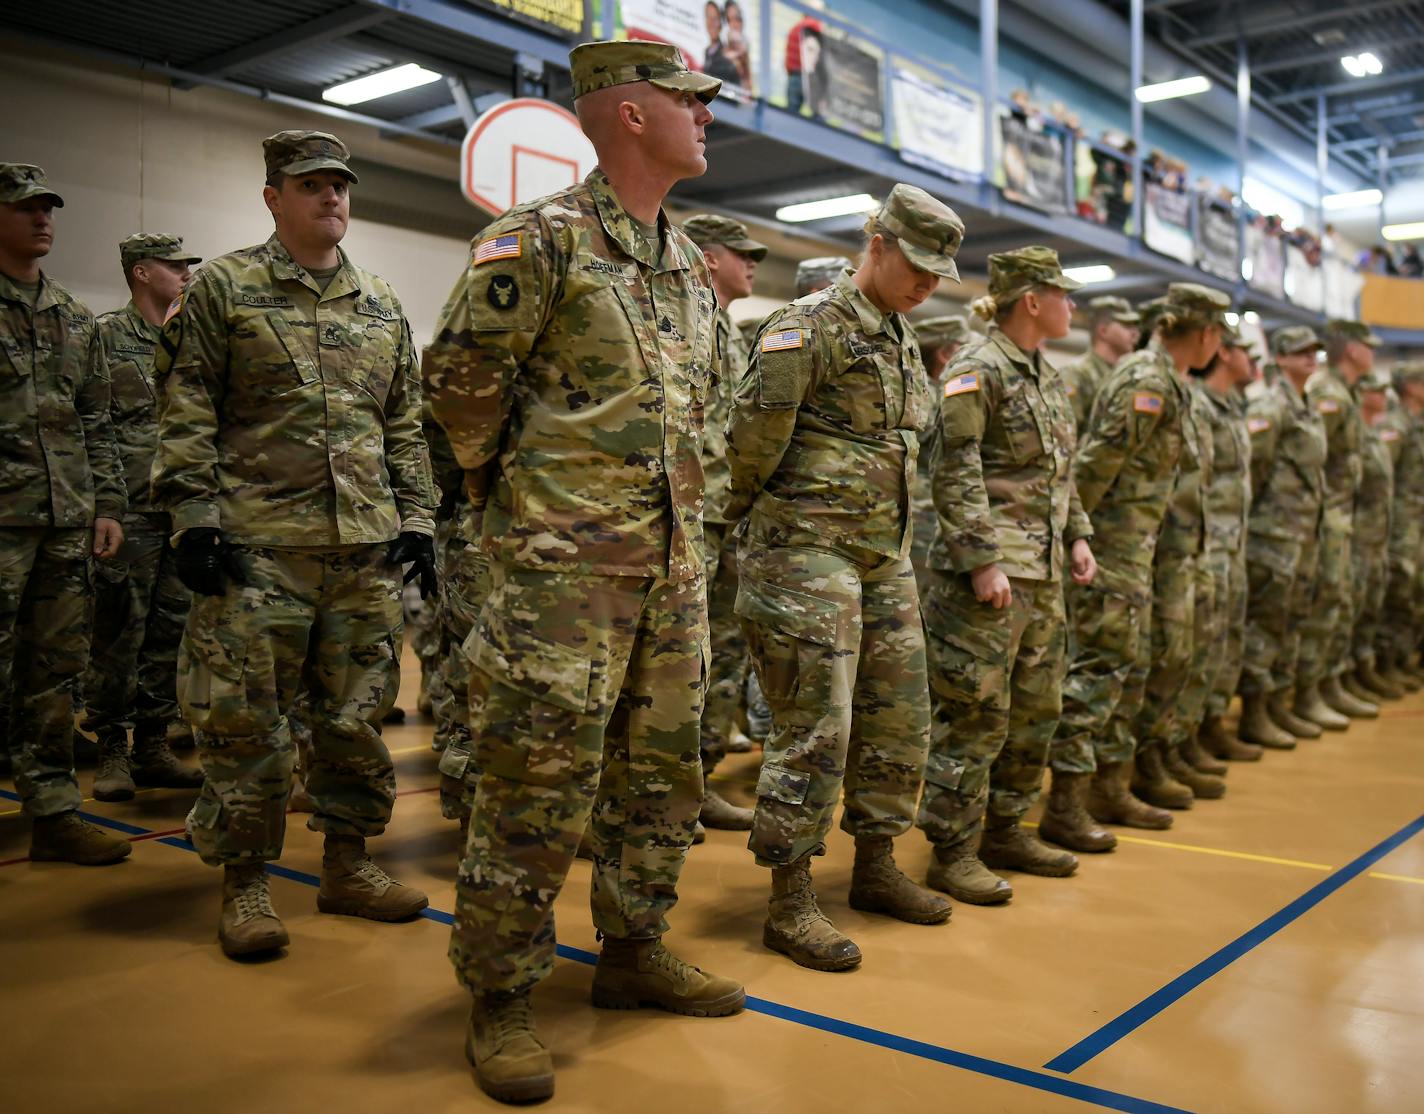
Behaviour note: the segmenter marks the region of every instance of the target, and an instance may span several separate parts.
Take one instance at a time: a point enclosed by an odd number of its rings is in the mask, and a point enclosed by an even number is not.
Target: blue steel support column
[[[1131,219],[1133,236],[1140,240],[1143,232],[1144,174],[1145,145],[1142,102],[1137,98],[1136,91],[1143,83],[1144,27],[1144,0],[1130,0],[1130,83],[1131,135],[1134,151],[1132,165],[1133,187]]]
[[[983,124],[982,138],[984,175],[986,186],[993,181],[997,130],[998,86],[997,78],[998,64],[998,0],[979,0],[981,64],[980,92],[982,100]]]
[[[1323,238],[1326,222],[1324,200],[1326,189],[1326,178],[1328,171],[1328,144],[1326,98],[1325,93],[1319,93],[1317,99],[1316,170],[1317,174],[1317,207],[1320,233]]]
[[[1388,146],[1381,144],[1378,150],[1377,162],[1378,168],[1378,188],[1381,193],[1381,201],[1378,209],[1379,217],[1378,223],[1379,242],[1383,243],[1383,228],[1386,222],[1386,208],[1389,174],[1390,153]]]
[[[1245,240],[1244,236],[1246,213],[1244,193],[1249,157],[1249,128],[1251,89],[1251,81],[1246,43],[1243,35],[1237,39],[1237,114],[1236,123],[1238,190],[1238,256],[1244,252]],[[1244,297],[1246,290],[1245,276],[1238,276],[1237,293],[1238,300]]]

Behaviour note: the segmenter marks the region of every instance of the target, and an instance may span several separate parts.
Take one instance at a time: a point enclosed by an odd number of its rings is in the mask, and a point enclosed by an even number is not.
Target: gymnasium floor
[[[689,856],[669,943],[691,962],[743,978],[753,999],[746,1014],[716,1021],[596,1011],[586,1004],[594,939],[587,911],[588,865],[576,863],[558,910],[564,960],[535,998],[541,1029],[555,1051],[559,1082],[550,1111],[742,1112],[1038,1111],[1409,1112],[1424,1109],[1424,694],[1387,706],[1382,719],[1251,765],[1233,765],[1225,800],[1199,803],[1168,832],[1131,835],[1113,855],[1087,858],[1074,880],[1015,877],[1016,899],[1001,909],[958,905],[948,926],[918,927],[851,911],[845,903],[852,846],[839,830],[815,870],[826,911],[866,952],[859,972],[834,975],[803,970],[759,944],[767,877],[751,863],[740,834],[715,832]],[[293,938],[284,958],[238,965],[215,946],[220,875],[202,866],[181,836],[190,793],[153,790],[124,805],[85,804],[86,813],[134,840],[133,858],[118,867],[91,869],[25,862],[27,831],[9,782],[0,783],[0,1109],[17,1114],[297,1111],[461,1111],[499,1108],[475,1089],[461,1054],[465,1005],[445,958],[458,831],[439,818],[428,721],[388,730],[401,790],[391,830],[375,845],[380,862],[432,894],[428,916],[406,925],[383,925],[315,913],[320,840],[294,817],[272,894]],[[749,804],[756,757],[736,755],[718,781],[727,795]],[[900,861],[921,877],[929,848],[916,832],[901,840]],[[414,705],[414,659],[407,653],[403,705]]]

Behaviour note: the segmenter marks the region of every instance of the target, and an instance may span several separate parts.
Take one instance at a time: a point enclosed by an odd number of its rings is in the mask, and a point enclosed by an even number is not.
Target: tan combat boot
[[[685,1016],[718,1017],[738,1012],[745,1007],[745,992],[742,985],[728,978],[708,974],[672,955],[657,938],[631,939],[605,937],[593,976],[592,1003],[596,1008],[625,1010],[643,1007],[654,1007]]]
[[[188,767],[174,755],[164,735],[141,735],[136,732],[132,760],[132,774],[135,785],[145,788],[168,788],[191,789],[201,788],[205,777],[200,769]]]
[[[404,920],[415,916],[428,906],[425,893],[394,880],[370,859],[362,837],[326,834],[317,906],[320,912],[360,917],[389,922]]]
[[[717,830],[738,831],[750,831],[753,825],[754,813],[752,809],[735,806],[710,787],[706,787],[700,815],[700,820],[704,827]]]
[[[1329,731],[1343,732],[1348,729],[1350,722],[1349,717],[1336,712],[1325,703],[1320,694],[1318,685],[1312,684],[1298,688],[1292,708],[1294,715]]]
[[[126,858],[132,853],[132,846],[127,840],[113,836],[99,827],[84,820],[74,811],[67,811],[50,816],[36,817],[33,821],[29,858],[35,862],[60,862],[96,866],[113,864]]]
[[[224,955],[234,957],[279,949],[287,946],[289,942],[287,931],[273,909],[270,900],[268,876],[262,863],[224,866],[223,899],[218,935]]]
[[[1195,799],[1219,799],[1226,794],[1226,781],[1219,776],[1200,771],[1192,766],[1182,755],[1178,747],[1172,744],[1163,744],[1160,748],[1164,768],[1169,776],[1189,788]]]
[[[1228,768],[1226,763],[1209,754],[1200,744],[1196,735],[1191,735],[1184,741],[1177,744],[1177,751],[1181,758],[1192,768],[1202,773],[1217,776],[1226,775]]]
[[[1339,676],[1338,681],[1343,691],[1355,700],[1367,704],[1374,704],[1377,709],[1382,698],[1367,687],[1359,678],[1358,668],[1344,672]]]
[[[1192,808],[1194,795],[1190,787],[1178,781],[1168,772],[1163,751],[1165,744],[1140,747],[1136,755],[1134,774],[1131,783],[1131,791],[1139,798],[1161,808],[1183,810]]]
[[[1357,680],[1368,694],[1377,700],[1381,698],[1395,700],[1402,698],[1405,691],[1388,681],[1378,670],[1376,662],[1372,660],[1367,660],[1358,664],[1355,675]]]
[[[1421,685],[1413,678],[1404,672],[1397,663],[1392,663],[1382,674],[1383,679],[1390,685],[1406,695],[1418,691]]]
[[[1205,719],[1199,732],[1198,739],[1201,746],[1216,758],[1228,761],[1260,761],[1263,751],[1261,746],[1245,741],[1227,731],[1222,717],[1213,715]],[[1256,705],[1256,712],[1265,726],[1293,746],[1295,738],[1285,735],[1271,723],[1265,711],[1263,698],[1253,698]]]
[[[991,815],[987,818],[978,856],[985,865],[994,870],[1011,870],[1043,877],[1068,877],[1077,871],[1078,860],[1072,853],[1047,846],[1020,824],[1017,817],[1007,818]]]
[[[136,789],[132,774],[126,732],[121,728],[100,730],[97,737],[99,759],[92,790],[95,799],[104,802],[128,801],[134,798]]]
[[[893,858],[893,839],[889,836],[860,836],[855,838],[855,853],[849,897],[849,906],[859,911],[885,914],[909,923],[929,925],[944,923],[952,915],[949,903],[931,891],[914,883],[900,871]]]
[[[1086,801],[1093,775],[1085,773],[1066,773],[1055,770],[1051,776],[1050,790],[1039,826],[1039,836],[1045,840],[1074,851],[1093,853],[1111,852],[1117,846],[1117,836],[1100,827],[1086,808]]]
[[[535,1032],[530,994],[524,993],[479,996],[474,1000],[467,1026],[465,1053],[481,1089],[492,1098],[505,1103],[531,1103],[546,1100],[554,1094],[554,1072],[551,1054]]]
[[[1296,739],[1318,739],[1323,733],[1320,726],[1295,714],[1293,689],[1283,688],[1273,691],[1267,698],[1266,707],[1269,718],[1276,726]],[[1270,746],[1261,739],[1253,738],[1249,740]]]
[[[972,833],[951,843],[934,846],[932,861],[927,873],[927,885],[950,896],[958,901],[979,905],[1003,904],[1013,898],[1013,890],[1011,884],[988,869],[978,857],[979,837]]]
[[[843,971],[858,967],[862,957],[860,950],[852,940],[838,931],[819,909],[811,883],[809,856],[787,866],[772,868],[772,891],[763,936],[764,946],[786,955],[802,966],[821,971]]]
[[[1324,703],[1332,710],[1351,719],[1373,719],[1378,718],[1380,710],[1376,703],[1356,697],[1346,690],[1339,675],[1332,675],[1320,684],[1319,693]]]
[[[1130,792],[1129,783],[1133,775],[1132,762],[1114,763],[1100,763],[1090,785],[1086,805],[1090,814],[1101,823],[1113,823],[1131,827],[1152,830],[1167,830],[1173,825],[1173,818],[1170,813],[1139,800]]]

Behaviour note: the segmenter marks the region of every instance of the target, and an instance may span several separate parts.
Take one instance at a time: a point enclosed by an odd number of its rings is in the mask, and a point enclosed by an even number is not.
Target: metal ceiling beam
[[[1271,102],[1278,106],[1312,99],[1322,93],[1329,96],[1360,91],[1371,91],[1396,85],[1424,81],[1424,68],[1411,69],[1385,73],[1378,76],[1356,79],[1293,91],[1270,98]]]
[[[1282,30],[1295,30],[1322,23],[1356,17],[1376,11],[1404,7],[1402,0],[1375,0],[1375,2],[1357,3],[1343,8],[1303,15],[1295,14],[1269,18],[1196,37],[1181,45],[1193,50],[1233,42],[1239,35],[1249,39]]]
[[[1424,101],[1406,98],[1396,104],[1377,108],[1366,108],[1330,117],[1330,124],[1345,123],[1358,123],[1368,119],[1377,120],[1393,117],[1416,114],[1424,112]]]
[[[1394,145],[1424,140],[1424,130],[1413,131],[1391,134],[1384,138],[1372,137],[1361,139],[1349,140],[1333,145],[1332,150],[1338,151],[1351,150],[1368,150],[1383,144]]]
[[[1275,58],[1253,63],[1253,77],[1298,67],[1311,66],[1338,60],[1341,56],[1341,47],[1332,50],[1328,50]],[[1402,47],[1424,42],[1424,34],[1415,34],[1407,36],[1391,37],[1387,42],[1379,43],[1380,47]]]
[[[188,67],[193,71],[214,76],[221,76],[312,45],[344,37],[353,33],[387,22],[394,17],[394,13],[353,5],[201,60]]]
[[[378,10],[389,11],[438,28],[445,32],[495,44],[514,53],[529,54],[548,64],[567,70],[571,42],[522,25],[463,3],[455,3],[448,0],[360,0],[361,3]]]

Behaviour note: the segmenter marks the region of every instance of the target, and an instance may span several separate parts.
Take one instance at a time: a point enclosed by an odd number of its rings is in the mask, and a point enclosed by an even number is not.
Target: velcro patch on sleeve
[[[805,343],[805,331],[801,329],[789,329],[765,334],[761,339],[760,351],[766,353],[792,350],[804,347]]]
[[[1269,419],[1262,417],[1252,417],[1247,419],[1247,430],[1252,436],[1266,431],[1271,428],[1272,423]]]
[[[516,232],[489,237],[479,242],[475,247],[472,258],[473,266],[493,261],[520,258],[523,253],[522,233]]]
[[[1340,408],[1340,403],[1336,400],[1327,398],[1319,400],[1317,407],[1318,412],[1324,414],[1331,414],[1339,412]]]
[[[1133,397],[1133,410],[1137,412],[1157,415],[1162,412],[1164,403],[1162,396],[1154,393],[1146,392],[1136,392]]]
[[[944,386],[943,397],[950,397],[980,390],[980,378],[978,372],[969,372],[947,379]]]

